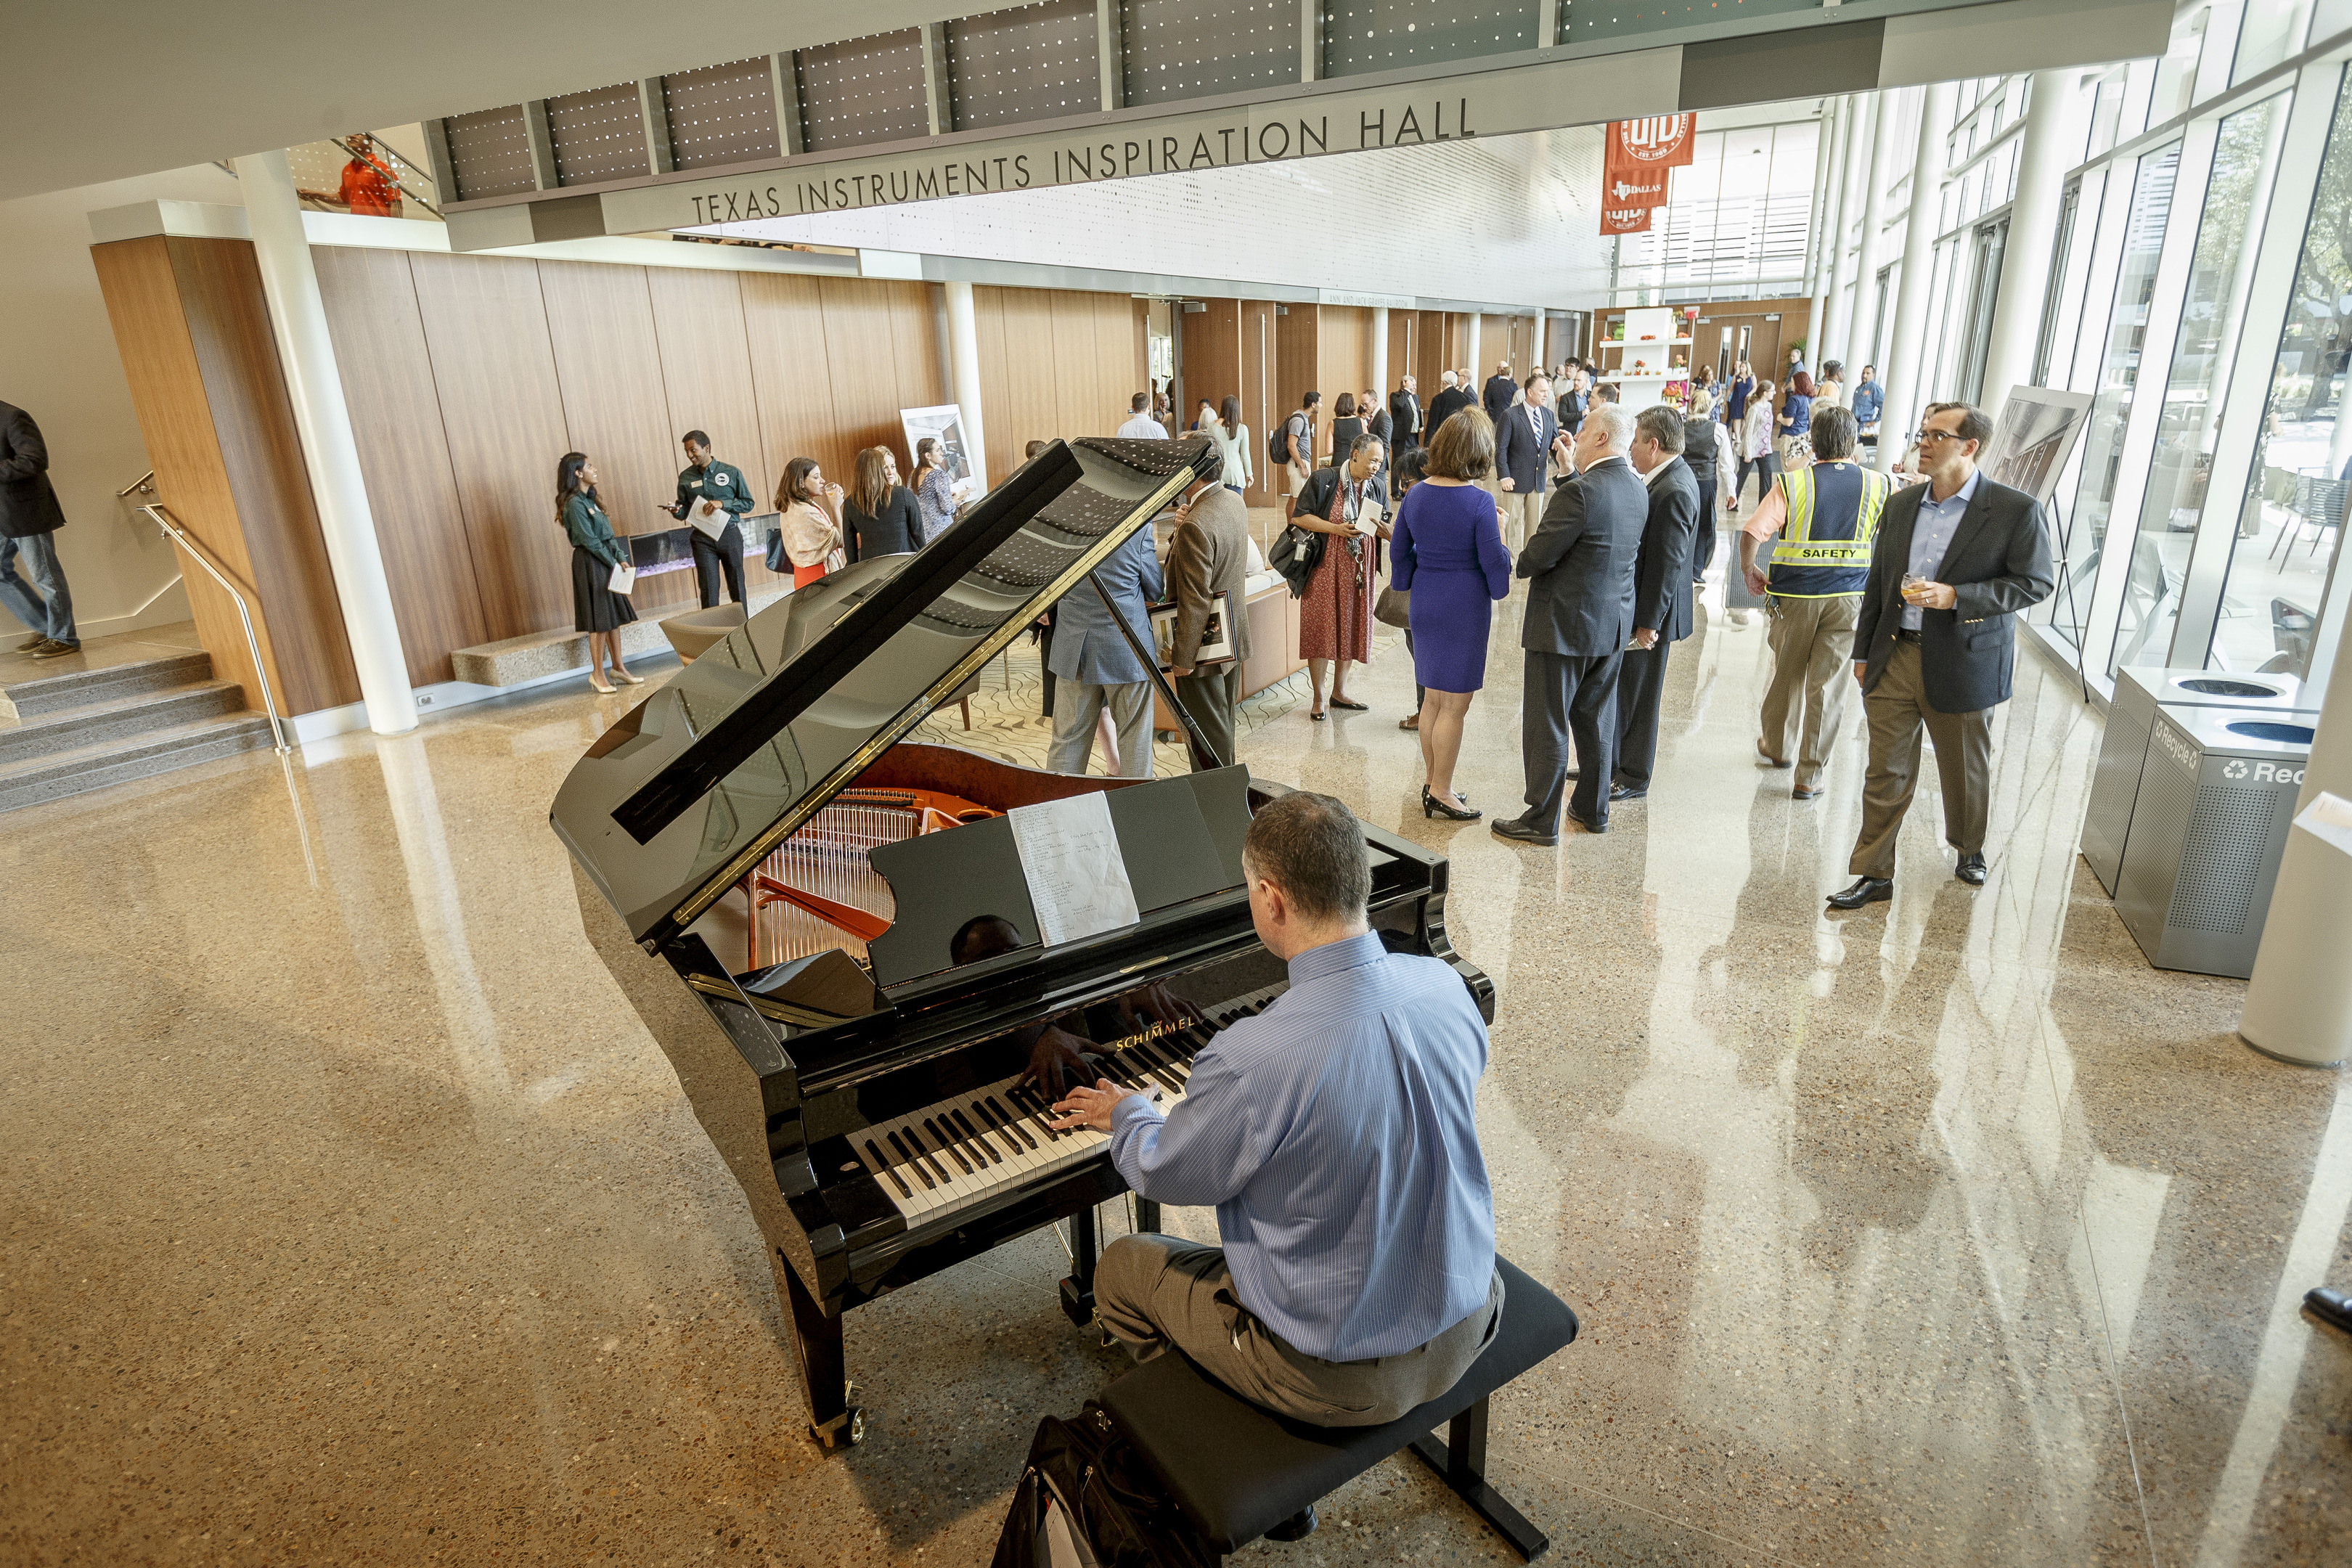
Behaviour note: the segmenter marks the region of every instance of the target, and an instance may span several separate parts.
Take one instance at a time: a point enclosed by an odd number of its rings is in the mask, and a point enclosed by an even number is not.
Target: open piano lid
[[[1055,444],[1013,474],[951,530],[919,552],[863,561],[784,596],[684,669],[604,734],[569,774],[550,812],[553,828],[640,942],[652,948],[683,930],[877,759],[1216,461],[1212,442],[1197,436],[1167,442],[1089,438]]]

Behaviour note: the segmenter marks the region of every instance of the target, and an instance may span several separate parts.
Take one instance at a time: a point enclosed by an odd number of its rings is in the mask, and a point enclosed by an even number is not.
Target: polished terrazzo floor
[[[1071,1331],[1054,1302],[1060,1250],[1044,1233],[856,1312],[847,1343],[874,1426],[864,1448],[826,1459],[803,1438],[788,1335],[748,1212],[654,1047],[584,944],[545,802],[624,701],[554,688],[443,716],[415,735],[246,756],[0,818],[7,917],[0,1377],[0,1563],[984,1563],[1037,1415],[1072,1411],[1121,1364]],[[1859,729],[1848,731],[1822,800],[1803,805],[1748,758],[1765,634],[1715,616],[1674,655],[1660,786],[1608,834],[1537,851],[1419,816],[1405,655],[1392,647],[1354,686],[1373,710],[1311,724],[1294,691],[1260,699],[1244,755],[1261,774],[1320,788],[1452,857],[1451,931],[1502,995],[1481,1114],[1505,1250],[1578,1309],[1584,1337],[1496,1401],[1495,1476],[1573,1563],[2338,1563],[2352,1557],[2352,1345],[2295,1311],[2309,1284],[2351,1283],[2352,1113],[2343,1075],[2274,1065],[2235,1043],[2238,983],[2150,972],[2073,851],[2099,731],[2065,680],[2029,654],[2000,727],[1991,881],[1976,892],[1951,879],[1925,784],[1890,906],[1824,917],[1858,818]],[[1317,1536],[1243,1553],[1263,1563],[1512,1560],[1411,1460],[1380,1467],[1328,1500]],[[1461,779],[1479,805],[1508,808],[1517,791],[1516,629],[1506,608]]]

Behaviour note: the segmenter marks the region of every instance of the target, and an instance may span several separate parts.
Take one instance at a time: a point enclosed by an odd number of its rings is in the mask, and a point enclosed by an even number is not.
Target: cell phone
[[[2306,1310],[2342,1331],[2352,1333],[2352,1293],[2331,1287],[2318,1287],[2307,1292],[2304,1303]]]

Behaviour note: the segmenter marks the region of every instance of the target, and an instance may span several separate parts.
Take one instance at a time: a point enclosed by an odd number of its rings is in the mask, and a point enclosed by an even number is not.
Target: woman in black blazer
[[[1707,385],[1694,385],[1689,414],[1684,424],[1685,446],[1683,456],[1698,488],[1699,506],[1691,559],[1691,572],[1694,584],[1703,582],[1717,545],[1717,512],[1718,437],[1722,428],[1713,418],[1713,393]]]
[[[859,452],[855,469],[855,480],[843,511],[848,559],[853,562],[880,555],[912,552],[919,548],[919,510],[916,495],[901,483],[892,451],[877,445]]]

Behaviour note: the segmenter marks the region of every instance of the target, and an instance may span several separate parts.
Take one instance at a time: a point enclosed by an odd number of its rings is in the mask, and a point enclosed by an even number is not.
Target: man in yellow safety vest
[[[1762,704],[1759,759],[1777,769],[1791,766],[1790,730],[1798,729],[1792,797],[1807,801],[1821,794],[1829,748],[1833,744],[1851,683],[1845,679],[1881,516],[1893,489],[1889,479],[1853,462],[1857,424],[1849,409],[1831,405],[1815,410],[1810,426],[1813,464],[1780,476],[1741,529],[1740,566],[1751,593],[1769,595],[1769,643],[1775,665]],[[1777,536],[1766,572],[1757,560],[1762,543]]]

